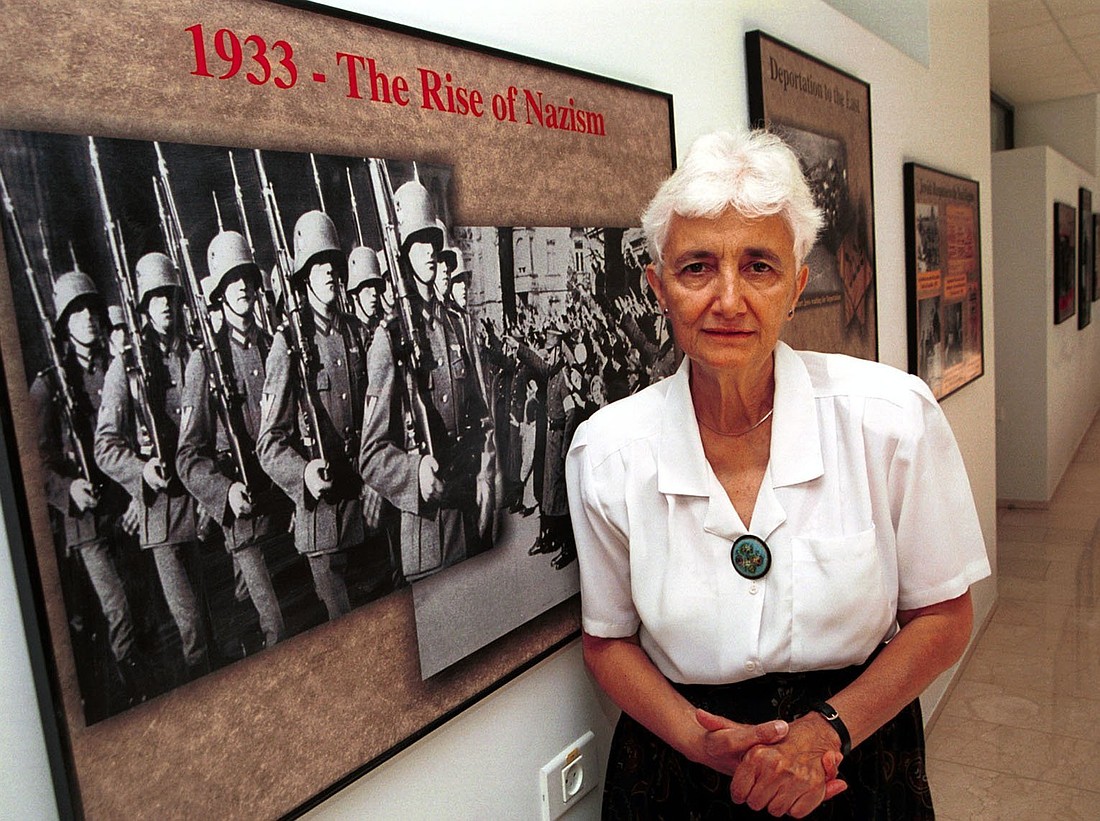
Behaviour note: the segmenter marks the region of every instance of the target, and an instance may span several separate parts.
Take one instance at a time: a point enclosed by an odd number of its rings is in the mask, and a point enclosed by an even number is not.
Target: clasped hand
[[[700,709],[696,711],[696,719],[704,731],[703,741],[704,763],[731,776],[730,799],[758,811],[765,810],[773,816],[790,815],[796,818],[804,817],[825,801],[846,789],[846,783],[836,777],[842,757],[834,740],[829,738],[830,728],[821,729],[811,717],[804,717],[793,722],[775,721],[753,726],[740,724]]]

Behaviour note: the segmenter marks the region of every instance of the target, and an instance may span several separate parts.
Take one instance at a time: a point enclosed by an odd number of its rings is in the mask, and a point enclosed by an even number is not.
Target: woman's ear
[[[663,289],[663,282],[654,262],[646,266],[646,278],[656,297],[662,313],[667,315],[667,308],[665,304],[665,295]]]

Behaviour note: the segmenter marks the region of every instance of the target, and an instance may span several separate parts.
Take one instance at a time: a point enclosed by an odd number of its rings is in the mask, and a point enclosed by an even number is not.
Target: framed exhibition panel
[[[1091,304],[1097,297],[1094,291],[1095,275],[1095,261],[1094,240],[1092,228],[1093,216],[1091,191],[1083,187],[1079,189],[1078,214],[1079,225],[1078,232],[1078,287],[1079,295],[1078,328],[1082,329],[1091,323]]]
[[[979,183],[911,162],[904,165],[905,231],[907,281],[909,370],[926,381],[939,400],[984,374]]]
[[[1100,267],[1100,215],[1094,212],[1092,216],[1091,232],[1093,237],[1092,248],[1093,252],[1092,267],[1093,276],[1092,281],[1092,292],[1093,302],[1100,298]]]
[[[579,635],[578,577],[561,473],[569,435],[587,414],[669,370],[676,354],[645,286],[640,212],[674,163],[672,101],[669,95],[308,3],[124,0],[102,7],[48,0],[8,10],[0,31],[11,69],[0,95],[0,167],[4,203],[0,296],[9,536],[64,817],[297,816]],[[630,367],[612,367],[602,351],[633,352]],[[48,45],[25,34],[49,26]]]
[[[826,222],[806,261],[810,270],[808,285],[799,301],[795,318],[784,331],[784,339],[794,347],[850,354],[875,361],[878,355],[870,85],[757,30],[746,34],[749,111],[754,127],[766,127],[781,135],[796,151]]]
[[[1054,205],[1054,266],[1053,277],[1054,323],[1059,324],[1074,314],[1076,307],[1076,273],[1077,263],[1076,240],[1076,210],[1073,206],[1057,201]]]

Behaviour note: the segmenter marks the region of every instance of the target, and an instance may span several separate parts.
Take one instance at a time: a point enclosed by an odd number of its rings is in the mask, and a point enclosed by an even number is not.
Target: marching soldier
[[[440,262],[443,269],[442,276],[438,277],[444,303],[453,310],[463,313],[468,312],[467,299],[467,292],[471,276],[471,272],[465,264],[462,253],[458,248],[447,243],[445,237],[443,249],[440,254]]]
[[[351,610],[345,575],[349,549],[362,545],[365,534],[363,493],[368,493],[354,465],[366,386],[364,326],[358,319],[339,310],[337,297],[346,277],[346,264],[332,220],[319,210],[301,215],[294,229],[294,270],[290,284],[301,306],[276,333],[268,360],[257,452],[262,467],[295,504],[295,547],[308,558],[317,592],[331,620]],[[309,375],[305,385],[298,376],[304,369]],[[304,350],[298,350],[296,340],[301,339]]]
[[[207,671],[207,651],[199,604],[186,567],[186,558],[196,543],[196,504],[177,477],[175,460],[188,348],[180,330],[180,276],[168,256],[155,252],[144,255],[136,264],[138,313],[145,316],[146,324],[134,345],[141,345],[150,370],[148,383],[139,391],[134,383],[141,377],[128,370],[135,351],[129,350],[111,361],[105,380],[95,435],[95,459],[102,471],[121,485],[138,502],[140,546],[152,552],[166,603],[178,629],[189,679]],[[154,435],[154,424],[161,436]]]
[[[126,506],[120,488],[91,466],[94,475],[85,477],[72,452],[79,447],[91,454],[93,445],[93,423],[100,406],[110,358],[103,337],[104,305],[91,279],[79,270],[63,274],[54,284],[55,334],[63,343],[62,375],[44,371],[36,377],[30,391],[39,425],[38,443],[46,477],[46,499],[62,520],[66,552],[79,560],[87,573],[105,619],[109,644],[127,693],[132,700],[143,700],[145,685],[134,644],[134,627],[127,596],[110,548],[114,523]],[[60,412],[61,378],[66,382],[75,402],[75,412],[70,416]]]
[[[350,252],[348,259],[348,275],[346,292],[352,303],[356,316],[366,325],[367,332],[366,340],[371,339],[382,318],[382,294],[385,290],[386,283],[381,270],[377,252],[365,246],[358,246]]]
[[[127,331],[122,309],[119,305],[112,304],[107,307],[108,331],[108,351],[111,359],[117,356],[125,349],[127,342]]]
[[[202,351],[193,351],[187,364],[182,401],[182,415],[177,463],[182,484],[223,527],[227,548],[241,574],[248,594],[257,612],[267,648],[285,636],[284,620],[264,556],[264,547],[287,534],[290,512],[287,499],[260,468],[254,448],[259,430],[266,358],[273,341],[257,324],[255,306],[262,277],[244,237],[233,231],[222,231],[210,243],[207,256],[209,275],[201,283],[212,313],[223,319],[214,335],[217,352],[206,352],[226,364],[226,377],[234,383],[232,402],[211,392],[208,365]],[[246,476],[240,476],[231,452],[224,419],[232,425],[238,451],[243,457]],[[220,418],[215,402],[225,402]]]
[[[380,251],[377,254],[380,269],[386,285],[379,292],[380,307],[379,308],[381,320],[384,322],[389,320],[394,316],[396,295],[393,288],[389,286],[391,275],[388,268],[388,263],[384,252]]]
[[[490,418],[477,373],[477,362],[461,315],[445,306],[435,287],[445,235],[435,218],[428,191],[417,182],[409,182],[392,195],[398,223],[400,276],[409,273],[412,286],[408,290],[413,339],[402,338],[407,331],[396,315],[376,331],[369,354],[367,396],[360,459],[364,480],[402,512],[400,529],[403,573],[408,581],[417,580],[483,550],[493,508],[495,457]],[[416,441],[421,433],[405,423],[413,415],[412,402],[423,402],[430,442]],[[402,373],[409,363],[398,360],[398,352],[413,346],[419,350],[423,373]]]

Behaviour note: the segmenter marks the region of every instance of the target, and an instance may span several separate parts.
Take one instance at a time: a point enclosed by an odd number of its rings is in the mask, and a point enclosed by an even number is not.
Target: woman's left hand
[[[754,810],[765,810],[774,816],[789,815],[796,818],[804,817],[825,801],[844,791],[848,784],[836,778],[839,765],[843,757],[839,751],[839,741],[834,730],[815,712],[790,723],[787,737],[781,742],[771,745],[754,747],[745,754],[731,781],[730,794],[734,803],[744,803]]]

